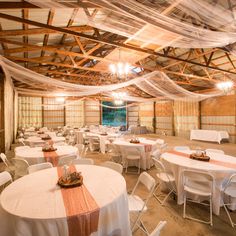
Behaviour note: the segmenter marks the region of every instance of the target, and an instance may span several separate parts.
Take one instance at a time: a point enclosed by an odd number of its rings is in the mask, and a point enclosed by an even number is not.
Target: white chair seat
[[[202,188],[202,190],[192,187],[186,186],[184,186],[184,190],[190,193],[201,196],[207,196],[205,197],[210,196],[211,196],[211,192],[205,192],[201,185],[199,183],[199,188]]]
[[[145,203],[144,202],[139,196],[135,195],[128,195],[128,199],[129,211],[141,211]],[[144,211],[148,210],[147,209],[146,205],[143,210]]]
[[[173,175],[167,173],[161,172],[163,173],[158,173],[156,174],[157,178],[164,182],[171,182],[169,181],[174,182],[175,180],[175,179]]]
[[[140,156],[134,155],[127,155],[126,158],[130,160],[139,160],[140,158]]]

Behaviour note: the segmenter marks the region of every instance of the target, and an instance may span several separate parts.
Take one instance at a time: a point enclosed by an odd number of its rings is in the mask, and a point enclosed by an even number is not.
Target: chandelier
[[[221,90],[226,94],[231,91],[231,90],[233,86],[233,82],[231,81],[225,81],[217,83],[217,88]]]
[[[128,95],[124,92],[113,92],[112,95],[114,98],[114,104],[118,106],[123,105],[124,101],[124,98]]]
[[[119,48],[119,59],[117,63],[110,64],[109,67],[110,70],[113,75],[114,75],[119,79],[126,78],[129,73],[130,73],[132,68],[129,63],[125,62],[122,62],[121,57],[121,51]]]

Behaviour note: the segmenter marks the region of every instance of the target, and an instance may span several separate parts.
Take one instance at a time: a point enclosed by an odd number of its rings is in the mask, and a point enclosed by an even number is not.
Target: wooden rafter
[[[116,42],[112,42],[99,36],[99,37],[83,34],[84,33],[75,32],[57,27],[48,25],[33,21],[29,20],[23,19],[22,18],[9,15],[2,13],[0,13],[0,18],[4,18],[6,19],[24,23],[27,24],[34,25],[39,27],[52,29],[60,32],[64,32],[65,34],[69,34],[69,35],[82,37],[93,41],[100,42],[106,44],[112,45],[112,46],[125,48],[153,55],[166,58],[184,62],[202,67],[208,68],[213,70],[220,71],[230,74],[235,74],[236,76],[236,72],[231,70],[227,70],[220,68],[212,66],[208,66],[204,64],[190,60],[186,60],[181,58],[170,55],[164,55],[163,53],[152,51],[154,50],[149,49],[137,48],[139,47],[129,45],[122,43]]]

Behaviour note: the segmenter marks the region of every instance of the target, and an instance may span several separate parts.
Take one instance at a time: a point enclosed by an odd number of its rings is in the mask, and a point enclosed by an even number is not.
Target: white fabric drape
[[[202,48],[221,47],[236,42],[236,27],[235,23],[234,12],[230,10],[230,7],[227,1],[218,2],[209,0],[176,0],[154,1],[154,4],[150,1],[143,1],[141,2],[133,0],[85,0],[98,6],[98,12],[92,16],[81,10],[74,19],[84,25],[90,25],[100,29],[119,34],[124,36],[144,43],[165,46],[171,46],[185,48]],[[51,0],[44,1],[34,0],[27,0],[42,8],[57,8],[78,7],[76,1],[68,3],[67,1]]]
[[[35,87],[35,90],[23,89],[19,89],[17,90],[19,93],[35,95],[51,95],[58,96],[58,93],[62,93],[66,96],[88,96],[100,93],[106,94],[110,95],[110,92],[119,89],[124,88],[131,85],[135,85],[144,91],[152,96],[157,99],[185,100],[187,99],[196,100],[202,100],[210,97],[222,95],[221,91],[210,92],[203,94],[191,92],[179,86],[173,81],[164,73],[159,71],[154,71],[149,73],[121,83],[115,84],[106,85],[98,86],[91,86],[76,84],[69,83],[46,77],[21,66],[3,57],[0,57],[0,64],[3,68],[9,78],[11,77],[18,81],[28,84]],[[147,99],[128,95],[122,99],[129,101],[136,101],[141,102],[150,101],[153,99]],[[45,89],[45,91],[38,90],[39,87]]]

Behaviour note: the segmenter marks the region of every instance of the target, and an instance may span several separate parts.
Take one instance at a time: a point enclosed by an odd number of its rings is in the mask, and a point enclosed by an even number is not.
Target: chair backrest
[[[18,138],[18,142],[24,145],[25,147],[25,141],[24,143],[25,139],[23,138]]]
[[[167,223],[166,221],[160,221],[154,230],[153,230],[151,234],[148,235],[150,236],[159,236],[161,231],[163,228]]]
[[[85,151],[85,145],[83,144],[76,144],[75,147],[77,147],[78,150],[77,153],[78,156],[83,156],[83,155]]]
[[[125,146],[121,146],[121,150],[125,153],[126,157],[128,155],[137,155],[141,156],[143,150],[144,153],[144,147],[140,146],[135,146],[123,145]]]
[[[194,170],[183,170],[181,173],[182,178],[183,176],[183,185],[192,187],[195,184],[193,183],[202,184],[206,187],[208,187],[208,189],[211,193],[213,190],[214,180],[214,176],[211,174],[207,172],[200,171]]]
[[[48,162],[43,162],[45,163],[34,164],[36,165],[30,165],[28,168],[28,173],[30,174],[34,172],[49,168],[52,168],[53,167],[52,163]]]
[[[224,151],[219,149],[207,149],[204,151],[208,152],[212,152],[217,153],[224,154]]]
[[[3,152],[2,154],[1,152],[0,157],[5,165],[6,165],[8,168],[10,164],[5,154]]]
[[[155,143],[160,145],[165,143],[166,142],[162,139],[156,139]]]
[[[156,168],[158,173],[166,173],[166,171],[165,167],[161,161],[157,159],[154,158],[152,159]]]
[[[175,146],[174,149],[176,151],[186,151],[190,150],[190,147],[188,146]]]
[[[15,175],[18,176],[23,176],[28,174],[28,169],[29,165],[27,161],[23,159],[19,158],[12,158],[13,164],[14,162],[15,170]]]
[[[224,187],[223,192],[227,190],[226,189],[232,186],[234,186],[235,190],[236,188],[236,173],[235,173],[231,175],[226,184]]]
[[[2,186],[9,182],[12,182],[12,178],[10,174],[8,173],[10,172],[4,171],[0,173],[0,186]]]
[[[139,184],[142,183],[147,189],[149,193],[153,192],[153,191],[155,187],[155,183],[156,185],[155,179],[146,172],[142,172],[139,176],[138,180],[131,194],[133,195],[135,192]]]
[[[72,161],[76,159],[78,157],[74,155],[70,155],[68,156],[64,156],[59,158],[58,165],[58,166],[69,165],[73,162]]]
[[[105,161],[107,162],[102,163],[102,166],[107,167],[114,170],[115,171],[116,171],[121,174],[122,174],[123,170],[123,166],[121,164],[110,161]]]
[[[80,159],[76,159],[72,161],[72,164],[82,164],[89,165],[93,165],[94,163],[93,159],[85,158],[78,158]]]

